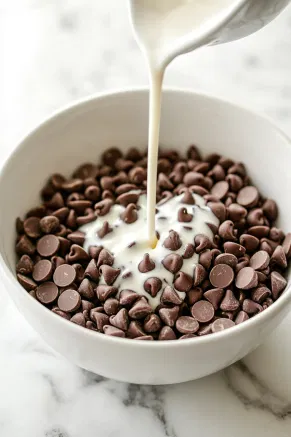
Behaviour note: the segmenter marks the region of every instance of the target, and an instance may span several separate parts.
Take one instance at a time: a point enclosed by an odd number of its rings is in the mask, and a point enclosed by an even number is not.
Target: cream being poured
[[[216,29],[237,6],[238,1],[229,0],[130,0],[130,6],[132,21],[137,40],[145,56],[149,71],[150,85],[149,120],[148,147],[148,174],[147,197],[147,235],[150,247],[156,246],[155,222],[156,190],[157,178],[157,165],[161,111],[161,101],[163,77],[167,66],[178,55],[202,46],[210,42],[212,30]]]

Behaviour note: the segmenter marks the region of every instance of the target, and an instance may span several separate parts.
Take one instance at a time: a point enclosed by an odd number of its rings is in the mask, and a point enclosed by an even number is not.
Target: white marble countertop
[[[198,437],[223,436],[291,437],[291,316],[275,331],[268,341],[245,359],[222,372],[195,382],[165,387],[136,386],[107,380],[79,369],[52,351],[29,326],[14,307],[0,283],[0,388],[0,437],[110,437],[153,436]],[[18,140],[32,127],[54,110],[74,99],[102,90],[148,84],[142,57],[134,41],[129,27],[125,0],[92,1],[85,0],[11,0],[0,4],[0,93],[0,164],[2,164]],[[291,7],[282,16],[261,32],[245,40],[225,46],[210,48],[179,58],[168,70],[164,84],[202,89],[268,114],[287,132],[291,135]]]

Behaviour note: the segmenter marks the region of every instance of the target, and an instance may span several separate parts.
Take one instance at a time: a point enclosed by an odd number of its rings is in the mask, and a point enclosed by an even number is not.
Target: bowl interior
[[[6,264],[14,275],[15,257],[14,251],[15,235],[15,218],[23,215],[28,208],[37,205],[39,201],[39,191],[51,173],[60,172],[67,175],[80,164],[87,161],[98,161],[101,154],[107,147],[118,146],[124,150],[130,147],[146,148],[147,142],[148,110],[148,91],[142,90],[117,93],[90,99],[59,113],[43,124],[25,139],[10,158],[3,171],[0,180],[0,251]],[[291,148],[286,137],[266,120],[245,110],[219,100],[193,93],[167,90],[163,95],[161,134],[161,144],[185,152],[187,147],[194,143],[205,153],[216,152],[244,162],[253,181],[265,196],[274,198],[280,207],[280,218],[278,224],[286,231],[290,230],[291,205],[288,188],[291,184],[291,173],[289,169],[291,158]]]

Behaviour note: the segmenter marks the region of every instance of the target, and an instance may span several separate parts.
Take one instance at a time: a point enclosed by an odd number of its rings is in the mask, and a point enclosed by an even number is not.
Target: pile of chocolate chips
[[[139,195],[130,191],[137,190],[144,194],[147,183],[147,155],[131,148],[124,157],[119,149],[111,148],[104,153],[101,164],[85,164],[76,169],[71,178],[67,179],[59,174],[52,175],[41,192],[43,201],[41,205],[29,211],[23,221],[19,217],[16,222],[17,232],[16,251],[19,258],[16,268],[18,281],[34,298],[60,316],[86,328],[114,336],[148,340],[169,340],[190,338],[220,331],[243,322],[269,307],[281,294],[287,283],[284,275],[291,252],[291,236],[275,226],[278,211],[275,201],[262,198],[256,187],[251,184],[244,165],[212,153],[203,159],[196,147],[190,146],[185,159],[176,151],[161,151],[158,163],[157,202],[163,202],[175,195],[184,193],[183,199],[193,203],[191,192],[201,195],[221,223],[217,229],[211,227],[215,235],[213,243],[203,236],[196,236],[184,257],[199,253],[199,263],[194,270],[192,277],[180,271],[173,271],[173,282],[162,290],[161,303],[154,311],[145,297],[137,294],[135,290],[116,288],[113,283],[120,272],[114,265],[114,256],[103,246],[91,246],[88,253],[83,249],[84,234],[77,229],[81,226],[107,214],[114,203],[122,204],[126,209],[121,218],[126,223],[131,223],[137,219],[136,206]],[[164,262],[165,268],[173,268],[182,263],[174,255],[180,235],[169,235],[169,262]],[[147,270],[152,261],[146,255],[139,268]],[[189,216],[177,211],[177,220],[189,222]],[[186,290],[186,298],[182,300],[176,290]],[[156,288],[150,283],[147,292],[155,294]],[[109,226],[105,224],[100,238],[108,232]],[[106,284],[98,285],[101,274]]]

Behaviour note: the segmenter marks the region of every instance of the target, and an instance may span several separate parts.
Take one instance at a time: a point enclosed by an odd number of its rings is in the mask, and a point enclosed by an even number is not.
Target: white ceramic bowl
[[[85,161],[97,161],[106,147],[119,146],[124,150],[133,146],[145,148],[147,143],[148,107],[148,92],[144,90],[134,90],[97,96],[72,106],[58,113],[41,125],[24,139],[6,163],[0,178],[0,262],[3,280],[20,311],[50,346],[81,367],[110,378],[134,383],[153,384],[177,383],[202,377],[217,371],[240,359],[260,344],[282,320],[288,311],[291,298],[290,286],[274,305],[245,323],[220,333],[188,340],[167,342],[146,342],[111,337],[88,330],[67,321],[48,310],[31,297],[15,280],[15,256],[14,252],[15,234],[15,217],[23,215],[28,208],[36,205],[39,200],[39,190],[49,175],[54,172],[70,173],[77,165]],[[267,120],[246,110],[212,97],[184,91],[166,90],[163,95],[163,103],[161,133],[161,143],[184,152],[191,142],[197,144],[204,153],[217,152],[245,163],[251,176],[264,195],[276,199],[280,209],[279,225],[286,231],[291,229],[291,203],[289,197],[291,182],[291,149],[289,141],[280,131]]]

